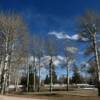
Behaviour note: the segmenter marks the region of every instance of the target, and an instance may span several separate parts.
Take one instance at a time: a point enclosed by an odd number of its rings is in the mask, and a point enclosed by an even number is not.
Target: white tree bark
[[[29,73],[30,75],[29,70],[29,64],[28,59],[27,57],[26,65],[27,69],[26,67],[27,71],[27,92],[29,92]]]
[[[35,59],[35,55],[33,58],[34,61],[33,62],[34,74],[34,79],[33,90],[35,93],[36,87],[36,68]]]
[[[1,93],[4,94],[5,92],[6,90],[7,92],[7,82],[8,78],[7,80],[8,70],[8,64],[9,66],[8,62],[9,64],[9,59],[8,46],[8,39],[7,37],[6,44],[6,53],[4,66],[4,76],[2,77],[4,77],[2,89]]]
[[[41,68],[40,64],[41,60],[39,57],[39,68],[38,69],[39,73],[38,71],[39,76],[38,74],[39,78],[39,82],[38,87],[38,92],[40,92],[40,82],[41,84],[40,76],[41,78],[40,71],[40,66]]]
[[[97,66],[98,74],[98,80],[100,83],[100,65],[99,60],[99,56],[97,48],[96,37],[94,34],[94,46],[96,59]]]
[[[49,74],[50,80],[50,92],[52,92],[52,88],[53,82],[52,78],[53,80],[52,75],[52,57],[51,57],[49,66],[50,68],[49,67],[50,72],[50,76]]]
[[[68,92],[69,88],[69,65],[67,65],[67,87],[66,89]]]

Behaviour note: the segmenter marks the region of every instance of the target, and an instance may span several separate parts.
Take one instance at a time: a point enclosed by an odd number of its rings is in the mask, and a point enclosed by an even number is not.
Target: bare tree
[[[72,63],[74,62],[75,58],[75,54],[77,50],[77,48],[70,46],[67,47],[66,48],[65,46],[64,51],[65,58],[64,61],[65,59],[64,66],[66,66],[66,79],[67,77],[66,82],[66,89],[68,92],[69,88],[69,70]]]
[[[42,66],[41,65],[42,61],[41,63],[41,58],[43,57],[44,53],[44,40],[43,39],[39,37],[37,40],[36,46],[37,44],[37,48],[36,52],[37,50],[36,55],[38,59],[38,75],[39,73],[38,78],[39,78],[38,87],[38,93],[40,90],[40,80],[41,82],[40,77],[41,77],[40,72]]]
[[[92,11],[86,11],[85,14],[78,18],[80,19],[78,22],[78,26],[80,27],[78,27],[80,31],[80,37],[82,38],[83,37],[89,40],[91,41],[89,42],[92,42],[94,50],[96,62],[97,66],[97,68],[98,72],[97,70],[98,78],[98,96],[100,96],[100,68],[99,57],[98,52],[97,41],[96,37],[97,35],[100,31],[100,14],[96,13]]]
[[[31,42],[32,44],[31,44],[33,48],[31,49],[32,51],[31,52],[32,52],[32,55],[37,58],[38,61],[37,62],[38,64],[37,64],[37,69],[38,69],[38,80],[39,82],[38,82],[38,93],[40,91],[40,77],[42,76],[40,75],[40,70],[41,70],[41,59],[43,57],[43,54],[44,54],[44,39],[41,37],[40,36],[37,36],[35,35],[32,37],[32,42]],[[36,75],[34,75],[34,80]],[[36,62],[34,62],[35,64]],[[35,67],[36,67],[36,64]],[[35,68],[36,71],[36,68]],[[34,61],[35,61],[35,60]],[[35,81],[35,80],[34,81]]]
[[[0,33],[0,80],[1,86],[2,88],[3,76],[4,72],[4,68],[3,65],[4,67],[4,62],[5,50],[5,37],[3,33]]]
[[[3,95],[5,91],[7,91],[8,84],[9,82],[8,83],[9,79],[8,81],[9,77],[9,73],[12,59],[12,55],[14,55],[15,48],[19,46],[19,40],[23,41],[22,40],[22,38],[26,32],[26,28],[24,23],[23,22],[21,17],[15,14],[10,14],[12,13],[7,14],[1,13],[0,16],[0,32],[3,33],[4,37],[5,35],[5,53],[4,62],[5,62],[3,67],[4,69],[3,73],[4,73],[3,77],[4,77],[2,88],[2,93]]]
[[[45,50],[47,55],[50,56],[49,65],[49,70],[50,84],[50,92],[52,92],[52,88],[53,82],[52,73],[53,61],[53,57],[57,55],[58,48],[57,45],[57,41],[52,39],[53,38],[48,38],[50,39],[46,40],[46,50]]]
[[[30,44],[31,48],[30,53],[32,55],[33,59],[33,63],[34,75],[34,79],[33,90],[35,93],[36,89],[36,75],[37,77],[36,72],[37,69],[36,64],[37,64],[36,61],[37,57],[37,53],[38,51],[37,50],[39,45],[40,47],[40,44],[37,45],[38,41],[37,42],[38,38],[38,37],[34,35],[33,35],[31,39]]]

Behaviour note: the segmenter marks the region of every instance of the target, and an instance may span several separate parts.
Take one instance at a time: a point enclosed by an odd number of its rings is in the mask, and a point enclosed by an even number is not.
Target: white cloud
[[[53,64],[57,67],[60,65],[66,64],[66,58],[63,56],[59,55],[57,56],[53,56]],[[49,63],[50,59],[50,56],[46,56],[46,55],[42,57],[41,60],[40,64],[41,68],[43,68],[48,67],[50,62]],[[36,57],[36,68],[38,68],[39,67],[38,60]],[[32,64],[34,59],[31,57],[30,56],[30,60],[29,63]],[[74,61],[72,61],[70,59],[69,64],[69,65]]]
[[[64,48],[67,49],[65,50],[71,53],[76,53],[78,50],[78,48],[69,46],[69,47]]]
[[[57,56],[55,57],[54,55],[53,59],[53,63],[56,67],[57,66],[62,63],[62,62],[64,59],[64,57],[62,56]],[[41,66],[48,66],[49,65],[50,57],[51,56],[45,56],[41,58]]]
[[[52,63],[56,66],[60,64],[60,61],[58,60],[56,60]]]
[[[66,38],[70,39],[70,36],[62,32],[51,32],[47,33],[50,35],[54,35],[56,38],[61,39],[68,39]]]
[[[73,36],[72,34],[71,39],[76,40],[80,39],[79,38],[79,35],[77,34],[74,35]]]
[[[41,78],[40,76],[41,80],[45,79],[45,78],[48,73],[48,72],[45,68],[41,68],[40,72],[41,76],[40,74]]]
[[[79,38],[78,34],[77,34],[70,36],[69,35],[64,33],[65,32],[50,32],[47,34],[52,35],[54,35],[56,38],[61,39],[69,39],[74,40],[78,40]]]
[[[59,60],[63,60],[66,59],[62,56],[58,55],[57,58]]]
[[[65,39],[74,40],[78,40],[87,41],[89,39],[81,37],[80,39],[80,36],[77,34],[75,34],[71,36],[63,32],[56,32],[55,31],[47,33],[50,35],[54,35],[56,38],[61,39]]]
[[[88,41],[90,39],[82,37],[79,39],[83,41]]]

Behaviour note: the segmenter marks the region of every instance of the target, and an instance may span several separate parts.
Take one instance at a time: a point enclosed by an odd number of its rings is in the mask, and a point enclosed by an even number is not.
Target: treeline
[[[47,77],[49,81],[50,88],[50,92],[52,92],[52,86],[56,81],[57,76],[55,72],[55,67],[54,63],[55,59],[59,59],[62,63],[61,65],[66,71],[66,77],[67,91],[68,89],[70,79],[69,78],[70,72],[70,68],[73,64],[74,68],[73,72],[74,72],[72,79],[73,83],[79,83],[80,80],[81,82],[81,76],[78,71],[78,67],[75,67],[75,58],[77,57],[77,53],[78,51],[76,47],[70,44],[64,43],[66,44],[62,47],[55,38],[51,38],[50,36],[46,37],[34,35],[28,35],[30,34],[28,30],[27,25],[19,14],[11,13],[0,13],[0,77],[1,93],[4,94],[4,93],[9,91],[8,87],[12,84],[14,84],[16,88],[15,90],[17,91],[19,82],[20,79],[22,84],[23,82],[27,88],[28,92],[31,87],[33,91],[38,91],[39,93],[41,86],[41,69],[43,68],[47,68],[49,73]],[[98,34],[100,30],[100,15],[90,11],[88,11],[78,18],[77,25],[76,24],[79,33],[78,36],[78,42],[83,42],[88,44],[88,49],[87,47],[84,55],[92,57],[89,55],[93,54],[93,59],[88,61],[88,63],[92,66],[87,68],[86,64],[83,64],[82,67],[84,71],[89,73],[94,76],[95,73],[95,77],[93,81],[96,79],[97,80],[98,92],[100,96],[100,62],[98,46],[100,43],[97,39],[96,34]],[[64,50],[62,51],[63,53],[64,59],[60,59],[58,55],[61,48]],[[26,77],[21,78],[21,80],[19,76],[24,76]],[[93,64],[94,61],[94,66]],[[28,85],[31,84],[30,86]]]

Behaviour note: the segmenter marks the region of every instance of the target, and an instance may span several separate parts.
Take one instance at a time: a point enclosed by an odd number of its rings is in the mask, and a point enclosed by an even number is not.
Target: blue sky
[[[52,30],[60,31],[64,31],[70,34],[73,33],[74,33],[74,24],[72,20],[74,20],[75,17],[81,14],[87,9],[94,9],[99,11],[100,7],[100,1],[98,0],[0,0],[0,9],[3,10],[7,11],[8,10],[12,10],[16,12],[19,12],[24,17],[28,24],[31,32],[36,33],[44,34],[48,32],[49,31],[54,31]]]
[[[35,34],[43,36],[48,36],[50,32],[64,32],[64,33],[69,35],[70,36],[74,36],[72,35],[76,34],[76,30],[74,21],[76,17],[82,14],[88,9],[92,9],[98,11],[100,11],[100,0],[0,0],[0,10],[3,11],[13,11],[18,13],[23,17],[26,22],[28,26],[28,30],[29,30],[31,34]],[[84,44],[75,42],[75,41],[71,41],[76,43],[77,47],[79,47],[79,54],[77,60],[77,64],[79,64],[85,59],[86,61],[86,59],[83,54],[82,51],[84,51]],[[59,74],[61,73],[59,68],[59,70],[56,72]],[[59,41],[61,41],[60,39]]]

